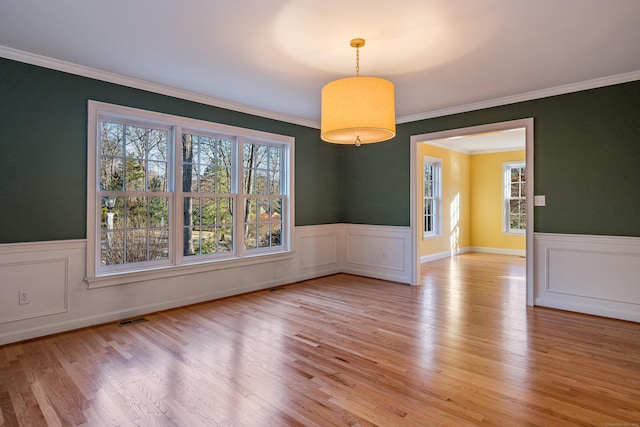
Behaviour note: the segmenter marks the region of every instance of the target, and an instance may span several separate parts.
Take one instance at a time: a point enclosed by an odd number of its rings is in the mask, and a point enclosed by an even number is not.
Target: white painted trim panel
[[[90,288],[85,280],[86,240],[0,244],[0,345],[50,334],[113,321],[157,311],[254,291],[340,272],[340,249],[341,225],[334,225],[296,227],[294,234],[296,251],[290,256],[259,264],[232,266],[222,269],[206,271],[187,271],[180,275],[165,277],[108,287]],[[31,301],[28,305],[18,305],[18,290],[28,290]]]
[[[349,224],[342,224],[342,272],[404,283],[411,284],[411,229],[407,227],[399,227]]]
[[[534,233],[536,262],[535,273],[535,305],[633,321],[640,322],[640,237],[598,236]]]

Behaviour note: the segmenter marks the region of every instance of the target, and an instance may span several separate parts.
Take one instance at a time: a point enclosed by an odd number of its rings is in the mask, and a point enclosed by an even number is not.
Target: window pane
[[[215,227],[201,227],[198,231],[201,245],[200,254],[212,254],[216,253],[216,238]]]
[[[424,193],[425,197],[433,197],[433,182],[431,181],[426,181],[425,184],[425,191]]]
[[[148,162],[149,172],[149,186],[148,190],[154,192],[163,192],[167,191],[167,166],[166,162]]]
[[[207,193],[231,193],[232,183],[232,140],[200,135],[183,134],[183,163],[182,167],[183,183],[183,191]]]
[[[127,263],[146,261],[147,259],[147,230],[131,229],[126,231],[125,258]]]
[[[258,227],[258,232],[259,238],[258,243],[258,247],[262,248],[266,247],[270,247],[271,241],[270,224],[259,224]]]
[[[123,125],[114,123],[104,122],[100,122],[100,152],[101,156],[110,156],[123,157],[123,147],[124,129]]]
[[[146,173],[145,162],[142,160],[137,160],[127,159],[125,163],[125,190],[132,191],[145,191],[145,181]]]
[[[272,219],[275,221],[281,221],[282,215],[282,211],[283,199],[274,199],[276,200],[272,200],[272,207],[271,211]]]
[[[270,209],[270,203],[269,199],[258,199],[257,203],[258,203],[257,209],[258,215],[257,221],[261,223],[270,222],[271,218]]]
[[[223,227],[218,227],[217,231],[218,245],[218,252],[231,252],[233,249],[233,228],[229,226],[221,226]]]
[[[281,191],[281,167],[282,149],[279,147],[246,143],[245,142],[243,150],[243,192],[246,194],[279,194]]]
[[[520,201],[518,200],[511,200],[509,201],[510,209],[510,213],[513,214],[517,214],[519,213]]]
[[[520,197],[520,185],[518,184],[511,184],[511,197]]]
[[[215,225],[217,221],[217,199],[213,198],[201,198],[201,220],[203,225]]]
[[[184,242],[183,255],[187,256],[200,255],[200,240],[199,227],[184,227]]]
[[[152,261],[157,260],[168,259],[169,251],[169,241],[168,237],[169,233],[167,228],[160,228],[158,229],[153,229],[149,231],[149,255],[148,260]]]
[[[195,162],[197,162],[197,145],[195,148],[193,142],[193,136],[186,133],[182,135],[182,163],[193,163],[195,157]],[[194,152],[196,154],[194,157]]]
[[[138,127],[131,126],[127,126],[125,133],[125,154],[127,158],[144,159],[146,150],[146,129]]]
[[[257,224],[246,224],[245,227],[245,247],[248,249],[252,249],[257,248]]]
[[[154,129],[149,129],[147,136],[147,159],[154,161],[167,161],[167,139],[168,135],[166,131],[162,130]]]
[[[283,223],[279,222],[278,223],[274,223],[272,226],[271,237],[271,246],[282,246],[282,241],[281,237],[282,229],[282,224]]]
[[[101,264],[104,265],[124,264],[124,233],[121,231],[115,231],[113,232],[105,232],[101,233]]]
[[[127,197],[126,218],[126,228],[146,228],[147,224],[147,202],[146,197]]]
[[[103,196],[100,210],[101,218],[101,226],[103,230],[107,229],[110,230],[123,228],[123,200],[121,197],[109,196]]]
[[[123,188],[123,177],[124,175],[122,158],[102,157],[100,161],[100,190],[106,190],[121,191]]]
[[[185,223],[184,234],[184,244],[183,252],[184,256],[215,254],[221,252],[229,252],[233,250],[233,198],[200,197],[185,198],[185,210],[191,213],[184,218],[191,218],[192,224]]]
[[[218,211],[217,209],[218,217],[216,223],[220,225],[233,225],[233,198],[217,198],[218,207]]]
[[[268,187],[269,180],[268,178],[269,174],[267,170],[262,169],[255,171],[255,178],[256,182],[255,189],[255,193],[260,194],[268,194],[269,192]]]
[[[519,216],[517,215],[510,215],[510,228],[513,229],[518,229],[520,221]]]
[[[169,211],[169,199],[166,197],[150,197],[150,227],[169,227],[169,219],[168,215]]]
[[[256,200],[254,199],[247,199],[245,203],[245,221],[246,223],[251,222],[255,223],[257,220],[257,207]]]
[[[231,167],[217,167],[216,170],[216,186],[215,193],[231,193]]]

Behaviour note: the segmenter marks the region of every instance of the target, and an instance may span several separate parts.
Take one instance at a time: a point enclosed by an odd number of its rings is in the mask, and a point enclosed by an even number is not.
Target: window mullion
[[[172,136],[171,140],[172,146],[170,152],[173,153],[171,170],[172,174],[171,178],[172,186],[171,191],[173,195],[171,216],[172,220],[169,232],[173,243],[172,247],[173,251],[172,261],[174,265],[182,263],[184,242],[184,223],[185,223],[183,206],[185,197],[182,186],[182,174],[183,162],[182,149],[183,129],[181,125],[177,125],[172,127]]]
[[[241,256],[245,253],[244,234],[244,213],[246,200],[243,187],[244,166],[244,149],[245,137],[237,137],[233,152],[235,161],[232,164],[235,170],[231,174],[236,178],[232,184],[232,192],[234,195],[234,213],[233,217],[234,239],[234,248],[236,256]]]

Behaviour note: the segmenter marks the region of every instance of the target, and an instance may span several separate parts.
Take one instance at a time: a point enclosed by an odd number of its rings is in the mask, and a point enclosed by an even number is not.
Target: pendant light
[[[325,85],[322,90],[321,127],[321,138],[325,141],[338,144],[352,144],[358,146],[364,144],[384,141],[392,138],[396,135],[395,118],[394,85],[389,81],[381,78],[359,76],[359,49],[365,45],[365,39],[357,38],[350,41],[350,45],[356,49],[356,76],[337,80]]]

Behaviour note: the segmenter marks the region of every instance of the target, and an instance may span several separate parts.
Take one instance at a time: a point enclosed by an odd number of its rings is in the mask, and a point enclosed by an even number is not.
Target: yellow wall
[[[470,245],[470,160],[468,155],[429,145],[421,144],[417,171],[423,171],[423,156],[437,158],[442,160],[442,235],[438,237],[423,239],[424,223],[424,208],[422,172],[418,173],[418,202],[420,225],[418,231],[421,244],[420,251],[422,256],[451,251],[456,252]]]
[[[420,244],[420,253],[422,257],[447,252],[455,253],[461,249],[467,249],[472,246],[486,248],[517,250],[525,250],[526,242],[525,236],[506,235],[502,232],[502,162],[525,160],[525,150],[509,152],[469,155],[421,143],[417,164],[418,175],[417,192],[419,226],[417,231]],[[442,201],[442,236],[427,239],[423,237],[424,223],[423,184],[422,180],[423,160],[424,155],[442,160]]]
[[[507,235],[503,233],[503,162],[525,161],[525,150],[517,151],[471,155],[471,183],[472,187],[471,202],[471,245],[476,247],[525,250],[526,240],[525,235]]]

